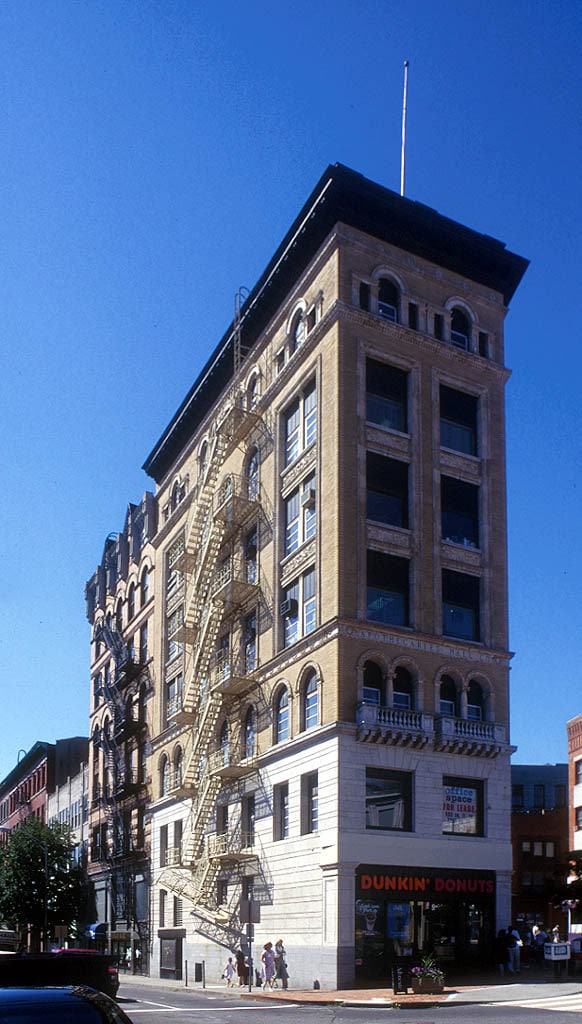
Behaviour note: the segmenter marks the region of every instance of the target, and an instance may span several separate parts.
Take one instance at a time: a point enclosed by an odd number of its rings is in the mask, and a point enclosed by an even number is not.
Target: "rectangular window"
[[[253,846],[255,842],[255,825],[256,819],[255,794],[253,793],[243,797],[241,809],[242,845],[245,847]]]
[[[179,639],[184,620],[184,610],[182,604],[167,618],[167,660],[171,660],[183,652],[183,642]]]
[[[514,784],[512,787],[512,810],[517,811],[522,810],[524,806],[524,788],[522,784]]]
[[[183,921],[183,900],[177,896],[173,896],[173,927],[176,928],[182,927]]]
[[[285,555],[290,554],[298,548],[300,543],[300,492],[297,488],[285,501]]]
[[[257,666],[257,616],[255,610],[245,617],[244,626],[244,663],[245,673],[250,673],[254,672]]]
[[[487,333],[479,330],[478,339],[479,355],[485,358],[489,358],[489,337]]]
[[[161,889],[159,892],[159,928],[165,928],[166,924],[166,915],[167,893],[166,891]]]
[[[367,555],[367,578],[366,619],[390,625],[409,626],[409,560],[376,551],[368,550]]]
[[[528,840],[522,840],[521,847],[522,853],[525,854],[530,854],[531,850],[531,842]]]
[[[582,830],[582,807],[575,807],[575,830]]]
[[[442,830],[443,834],[458,834],[480,836],[484,836],[483,821],[483,784],[482,780],[475,780],[444,776],[443,781],[443,819]]]
[[[382,769],[366,769],[366,829],[412,831],[412,774],[408,772],[391,771]]]
[[[275,841],[286,839],[289,835],[289,796],[288,783],[282,783],[275,786],[273,790],[274,818],[274,835],[273,837]]]
[[[289,465],[297,459],[304,449],[315,441],[317,433],[317,397],[315,381],[312,381],[287,410],[284,416],[285,442],[285,465]]]
[[[534,841],[533,846],[533,853],[534,857],[539,857],[543,856],[543,843],[540,841]]]
[[[219,906],[223,906],[227,905],[228,901],[228,879],[219,879],[217,882],[217,903]]]
[[[545,809],[545,788],[544,784],[534,784],[533,791],[533,809],[537,811]]]
[[[555,808],[564,808],[566,805],[566,786],[563,784],[556,784],[555,789]]]
[[[285,499],[285,540],[284,551],[285,555],[290,554],[305,542],[315,535],[316,527],[316,508],[315,475],[311,474],[300,487],[296,488],[289,497]]]
[[[371,452],[367,452],[366,459],[367,513],[368,519],[389,525],[408,529],[408,464]]]
[[[255,524],[249,532],[245,535],[244,550],[246,582],[252,585],[256,584],[258,580],[258,528]]]
[[[166,576],[166,597],[169,601],[179,590],[183,583],[183,574],[177,569],[177,565],[185,550],[185,540],[182,534],[170,547],[167,553]]]
[[[480,640],[480,601],[479,597],[480,583],[480,578],[449,570],[443,570],[442,575],[443,625],[443,634],[461,639],[476,641]]]
[[[478,452],[477,433],[477,415],[478,401],[476,397],[441,384],[440,391],[440,440],[441,446],[467,455],[476,456]]]
[[[441,476],[441,522],[442,538],[447,541],[461,544],[467,547],[475,548],[479,547],[479,488],[467,482],[446,476]]]
[[[316,832],[319,826],[318,821],[318,771],[301,776],[301,830],[302,834],[306,834]]]
[[[555,855],[555,844],[552,840],[545,843],[545,854],[546,858],[554,859]]]
[[[370,311],[371,288],[369,283],[361,281],[359,285],[359,304],[360,308],[366,311]]]
[[[408,308],[408,324],[411,329],[417,331],[418,329],[418,305],[409,301]]]
[[[159,835],[160,858],[159,865],[161,867],[165,867],[167,863],[168,839],[168,825],[160,826]]]
[[[366,358],[366,417],[367,421],[386,428],[406,433],[407,429],[408,383],[408,373],[398,368],[371,358]]]
[[[166,689],[166,724],[178,714],[182,709],[183,677],[180,673],[167,682]]]
[[[283,619],[284,646],[288,647],[315,629],[317,624],[316,574],[315,567],[306,571],[302,576],[283,591],[280,612]]]

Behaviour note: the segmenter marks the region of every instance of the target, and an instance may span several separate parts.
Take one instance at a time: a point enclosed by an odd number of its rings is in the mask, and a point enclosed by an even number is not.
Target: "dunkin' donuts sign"
[[[394,894],[400,897],[435,899],[445,895],[492,896],[495,892],[495,877],[493,872],[487,871],[480,872],[468,871],[455,872],[435,869],[384,868],[375,866],[361,866],[357,872],[357,885],[360,892],[369,896],[389,895]]]

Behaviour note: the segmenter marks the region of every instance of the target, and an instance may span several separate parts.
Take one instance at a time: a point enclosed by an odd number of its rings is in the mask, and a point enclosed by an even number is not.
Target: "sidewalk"
[[[278,989],[264,992],[259,988],[253,988],[251,993],[246,987],[227,988],[218,984],[207,984],[204,989],[200,983],[191,982],[186,990],[184,983],[173,980],[128,975],[121,978],[120,996],[123,1000],[123,983],[167,988],[172,990],[189,991],[197,994],[221,992],[229,998],[238,997],[242,999],[266,1000],[311,1005],[327,1005],[337,1003],[353,1006],[396,1006],[422,1008],[434,1007],[444,1003],[459,1005],[470,1003],[489,1003],[547,998],[582,993],[582,975],[564,980],[557,980],[550,971],[540,972],[522,971],[519,976],[500,978],[489,972],[458,980],[445,987],[443,993],[435,995],[394,994],[391,987],[343,990],[306,989],[285,991]]]

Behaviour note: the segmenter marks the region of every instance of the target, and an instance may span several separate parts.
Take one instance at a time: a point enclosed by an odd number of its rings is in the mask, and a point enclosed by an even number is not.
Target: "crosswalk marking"
[[[502,1002],[496,1002],[496,1006],[542,1009],[551,1011],[572,1012],[582,1012],[582,994],[576,994],[533,999],[521,999],[509,1000]]]

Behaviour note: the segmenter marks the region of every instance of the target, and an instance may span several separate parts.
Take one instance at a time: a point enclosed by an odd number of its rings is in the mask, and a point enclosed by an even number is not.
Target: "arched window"
[[[441,679],[440,690],[440,714],[445,716],[458,717],[458,695],[457,688],[453,679],[447,675],[443,675]]]
[[[369,660],[364,663],[363,682],[363,702],[380,706],[384,703],[384,679],[382,671],[379,665],[373,661]]]
[[[253,757],[255,753],[256,743],[256,715],[255,708],[251,706],[248,710],[245,718],[244,733],[244,740],[243,757],[248,758]]]
[[[455,307],[451,313],[451,343],[456,346],[465,350],[469,348],[470,328],[470,324],[468,316],[462,309]]]
[[[117,602],[116,611],[116,618],[115,616],[116,627],[119,632],[121,632],[123,627],[123,607],[121,599]]]
[[[228,766],[229,760],[229,734],[227,721],[225,720],[221,727],[219,741],[223,764]]]
[[[469,684],[467,695],[467,715],[468,719],[477,720],[483,720],[485,717],[485,698],[481,684],[475,680],[471,680]]]
[[[207,465],[208,457],[208,444],[205,440],[201,446],[199,451],[198,460],[198,470],[199,478],[203,477],[205,473]]]
[[[174,769],[173,773],[174,777],[173,782],[174,788],[181,787],[183,780],[183,752],[181,747],[178,747],[174,754]]]
[[[128,590],[128,621],[131,621],[135,615],[136,608],[135,603],[135,587],[134,583],[131,583]]]
[[[259,387],[259,375],[254,373],[249,382],[247,390],[247,406],[249,410],[253,410],[257,404],[260,396]]]
[[[247,490],[249,499],[254,500],[258,497],[259,489],[259,455],[258,451],[255,447],[250,456],[247,466]]]
[[[160,764],[159,775],[160,795],[164,796],[168,794],[170,787],[170,763],[167,756],[163,755]]]
[[[305,682],[303,690],[303,697],[302,716],[304,729],[307,730],[316,726],[319,724],[319,697],[316,671],[311,671]]]
[[[399,305],[400,297],[398,288],[392,281],[386,278],[379,279],[378,294],[378,312],[381,317],[395,323],[399,321]]]
[[[277,699],[275,710],[275,742],[279,743],[289,738],[290,731],[289,708],[289,701],[287,689],[282,689]]]
[[[393,683],[393,707],[404,710],[410,710],[414,708],[414,689],[412,677],[409,671],[404,668],[399,666],[396,670]]]
[[[149,598],[150,575],[148,567],[143,570],[141,581],[141,606],[143,607],[147,602]]]
[[[290,349],[291,353],[295,352],[304,343],[307,332],[307,326],[305,317],[302,311],[298,313],[293,322],[291,330]]]

